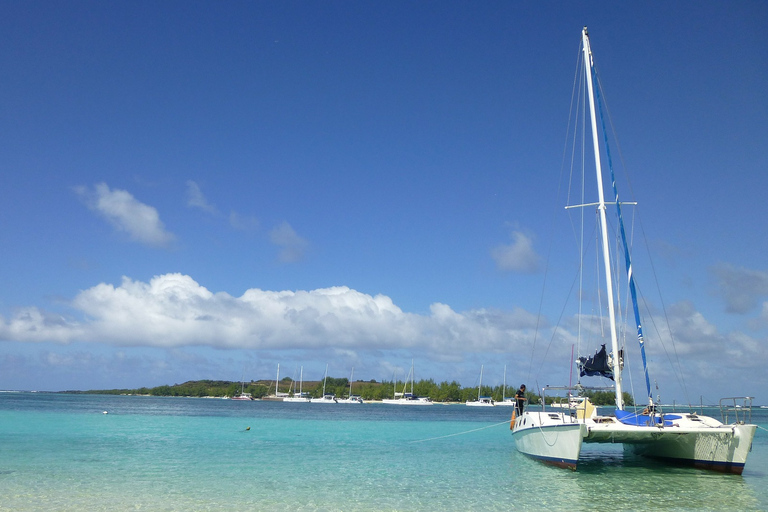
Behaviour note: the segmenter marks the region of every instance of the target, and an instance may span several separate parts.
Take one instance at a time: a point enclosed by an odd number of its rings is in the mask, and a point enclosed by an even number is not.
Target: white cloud
[[[320,353],[329,350],[337,354],[356,354],[368,361],[385,353],[415,354],[443,363],[463,361],[470,356],[484,354],[486,363],[498,353],[501,359],[513,355],[512,361],[521,370],[528,365],[551,383],[564,383],[571,369],[564,363],[577,337],[575,327],[566,321],[553,335],[553,326],[524,310],[479,309],[460,312],[443,303],[433,303],[426,314],[405,313],[386,295],[370,295],[342,286],[305,291],[270,291],[252,288],[239,297],[209,290],[185,274],[164,274],[145,282],[124,278],[118,286],[102,283],[80,292],[69,304],[73,311],[69,315],[51,314],[34,307],[23,308],[7,319],[0,316],[0,341],[24,343],[82,344],[76,353],[86,351],[84,344],[169,349],[165,354],[184,353],[192,347],[262,350],[261,354],[288,350]],[[768,363],[767,340],[737,331],[722,333],[688,301],[670,305],[665,318],[646,319],[645,332],[652,379],[659,379],[666,396],[675,396],[669,388],[681,379],[672,372],[682,369],[689,388],[697,394],[714,388],[725,394],[753,393],[765,379],[759,371]],[[45,363],[50,367],[79,368],[77,360],[53,355]],[[582,343],[581,354],[589,354],[600,346],[601,332],[594,324],[592,342]],[[145,360],[121,363],[118,358],[107,362],[114,367],[137,365],[146,368],[166,362]],[[627,346],[627,362],[637,368],[637,346],[631,343]],[[193,364],[195,375],[210,375],[212,370],[203,362]],[[532,344],[537,323],[539,331],[535,355]],[[580,332],[588,338],[589,325]],[[749,382],[740,378],[749,374]],[[642,375],[633,369],[629,374]],[[671,343],[670,330],[676,341]]]
[[[539,257],[534,250],[531,238],[519,231],[515,231],[511,233],[512,240],[511,244],[497,246],[491,250],[491,255],[499,269],[505,271],[510,271],[522,273],[533,273],[537,271],[539,267]]]
[[[123,346],[179,347],[200,345],[221,348],[298,349],[326,348],[363,350],[417,348],[448,356],[471,351],[506,352],[529,336],[531,328],[535,323],[529,314],[520,311],[508,312],[478,310],[460,313],[443,304],[432,304],[429,316],[405,313],[384,295],[371,296],[342,286],[308,291],[268,291],[250,288],[240,297],[234,297],[224,292],[213,293],[185,274],[158,275],[147,283],[124,278],[119,286],[103,283],[81,292],[70,304],[85,320],[47,316],[36,308],[23,309],[7,321],[0,316],[0,339],[23,342],[55,341],[61,343],[83,341]]]
[[[187,189],[187,207],[199,209],[215,217],[222,217],[222,215],[216,206],[208,202],[197,183],[191,180],[186,181]],[[255,231],[259,229],[260,225],[259,220],[253,216],[246,216],[239,214],[232,210],[228,218],[228,220],[231,228],[241,231]]]
[[[116,189],[112,190],[104,183],[98,183],[92,191],[86,187],[76,187],[75,191],[89,208],[103,216],[118,230],[126,232],[132,240],[151,246],[164,247],[174,240],[174,235],[166,230],[155,208],[137,201],[128,191]]]
[[[206,212],[217,216],[219,213],[216,207],[208,202],[197,183],[191,180],[186,181],[187,189],[187,206],[200,209]]]
[[[725,263],[721,263],[710,269],[717,281],[717,294],[725,300],[727,312],[744,314],[754,309],[760,304],[760,299],[768,296],[768,272],[738,267]]]
[[[233,211],[230,213],[229,220],[230,226],[234,229],[242,231],[254,231],[259,229],[260,225],[259,221],[256,217],[250,216],[243,216]]]
[[[760,314],[757,318],[750,320],[749,324],[750,328],[756,330],[763,329],[768,327],[768,302],[763,302],[762,305]]]
[[[270,241],[280,248],[279,258],[281,262],[289,263],[301,260],[304,256],[309,244],[306,240],[299,236],[287,222],[283,222],[274,228],[270,233]]]

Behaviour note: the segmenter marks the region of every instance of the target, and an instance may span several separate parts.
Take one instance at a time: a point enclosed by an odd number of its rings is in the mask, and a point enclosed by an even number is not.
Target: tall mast
[[[412,364],[410,373],[411,377],[411,395],[413,395],[414,385],[415,376],[414,373],[414,361],[412,358]]]
[[[478,393],[478,402],[480,399],[482,382],[483,370],[483,365],[481,365],[481,371],[479,380]]]
[[[327,363],[324,376],[323,387],[323,396],[325,396],[326,388],[327,377],[328,369],[328,365]]]
[[[613,355],[613,370],[615,385],[615,396],[617,409],[623,409],[620,361],[617,335],[613,289],[610,262],[610,255],[606,215],[606,207],[603,188],[603,182],[594,95],[592,56],[587,29],[585,26],[582,33],[585,72],[589,99],[591,124],[599,203],[598,207],[600,218],[602,241],[602,247],[609,313],[611,344]]]
[[[278,390],[279,382],[279,362],[277,366],[276,383],[276,388],[275,395],[276,397],[279,396]]]
[[[506,378],[506,365],[504,365],[503,379],[502,396],[502,402],[504,402],[505,398]]]

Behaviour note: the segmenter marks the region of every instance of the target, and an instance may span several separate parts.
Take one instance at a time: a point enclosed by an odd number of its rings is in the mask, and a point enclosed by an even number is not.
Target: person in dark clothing
[[[518,416],[522,414],[524,409],[526,400],[527,400],[525,395],[526,387],[523,383],[516,392],[515,396],[516,404],[515,408]]]

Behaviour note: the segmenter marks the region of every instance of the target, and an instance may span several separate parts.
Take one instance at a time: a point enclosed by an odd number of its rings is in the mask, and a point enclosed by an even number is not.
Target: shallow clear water
[[[520,455],[514,448],[508,425],[510,408],[471,408],[461,405],[422,407],[403,407],[378,404],[337,405],[174,398],[18,393],[0,393],[0,511],[57,510],[159,511],[320,510],[593,510],[608,507],[614,510],[768,510],[768,418],[768,410],[755,410],[752,419],[764,428],[758,430],[744,475],[738,476],[665,466],[642,458],[625,458],[620,447],[585,447],[586,456],[576,472],[549,467]]]

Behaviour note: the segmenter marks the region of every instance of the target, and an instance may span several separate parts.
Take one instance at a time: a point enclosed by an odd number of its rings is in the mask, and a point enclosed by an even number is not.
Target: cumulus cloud
[[[191,180],[186,181],[187,189],[187,206],[193,208],[197,208],[213,215],[218,215],[219,213],[216,207],[208,202],[197,183]]]
[[[147,283],[124,278],[119,286],[102,283],[79,293],[70,304],[80,318],[47,315],[35,308],[25,309],[7,320],[0,317],[0,339],[24,342],[93,342],[124,346],[148,346],[161,347],[206,346],[222,348],[283,349],[306,349],[325,348],[365,350],[415,348],[426,350],[438,357],[473,351],[505,352],[529,338],[536,319],[524,311],[505,312],[489,310],[457,312],[446,304],[433,304],[428,315],[405,313],[385,295],[371,296],[343,286],[306,291],[268,291],[250,288],[239,298],[223,292],[211,292],[187,275],[165,274],[153,278]]]
[[[760,300],[768,295],[768,272],[738,267],[725,263],[720,263],[710,269],[717,282],[717,294],[726,301],[726,312],[744,314],[755,309],[760,304]]]
[[[259,229],[260,225],[259,221],[256,217],[250,216],[244,216],[232,211],[229,217],[229,222],[231,227],[236,230],[245,231],[254,231]]]
[[[198,184],[191,180],[186,181],[187,189],[186,193],[187,201],[187,206],[201,210],[215,217],[224,217],[216,206],[210,203],[204,195]],[[259,229],[260,224],[257,218],[253,216],[242,215],[232,210],[228,218],[230,228],[241,231],[254,231]]]
[[[166,230],[156,209],[137,200],[128,191],[116,189],[112,190],[104,183],[98,183],[92,190],[86,187],[76,187],[75,191],[89,208],[102,216],[113,225],[116,229],[127,233],[132,240],[149,246],[164,247],[174,240],[174,235]]]
[[[287,222],[282,222],[271,231],[269,236],[272,243],[280,248],[279,256],[280,262],[289,263],[301,260],[304,256],[309,244],[306,240],[299,236]]]
[[[539,257],[533,247],[532,239],[519,231],[515,231],[511,233],[512,243],[495,247],[491,251],[491,255],[500,270],[522,273],[533,273],[537,271],[539,267]]]
[[[568,377],[570,369],[563,364],[578,336],[576,327],[565,322],[556,327],[524,310],[477,309],[458,312],[445,303],[433,303],[425,314],[405,313],[386,295],[370,295],[342,286],[305,291],[271,291],[253,288],[236,297],[224,292],[211,291],[187,275],[174,273],[156,276],[147,283],[124,277],[118,285],[102,283],[80,292],[68,304],[72,310],[66,315],[49,313],[35,307],[20,309],[8,318],[0,317],[0,342],[72,344],[78,355],[88,343],[125,347],[153,347],[167,350],[166,354],[185,354],[193,347],[229,348],[271,351],[297,350],[310,352],[329,351],[339,354],[358,354],[367,359],[389,353],[421,354],[435,361],[460,361],[473,354],[513,354],[520,367],[533,362],[549,378]],[[653,378],[672,383],[680,380],[671,373],[682,369],[693,390],[719,388],[724,394],[748,392],[735,384],[739,375],[750,375],[749,392],[765,378],[757,370],[768,364],[768,352],[764,348],[768,340],[736,331],[722,333],[688,301],[670,305],[664,318],[646,319],[646,343]],[[580,346],[582,355],[598,348],[603,335],[597,322],[581,329],[582,337],[595,339]],[[71,358],[56,355],[55,349],[45,363],[47,368],[78,369],[77,354]],[[149,372],[152,364],[166,364],[163,360],[126,361],[127,366],[138,364]],[[201,374],[211,374],[207,362],[183,364]],[[636,346],[627,345],[627,362],[637,368]],[[539,330],[535,361],[532,346],[537,325]],[[121,368],[119,359],[109,361],[110,368]],[[168,369],[156,368],[163,376]]]

